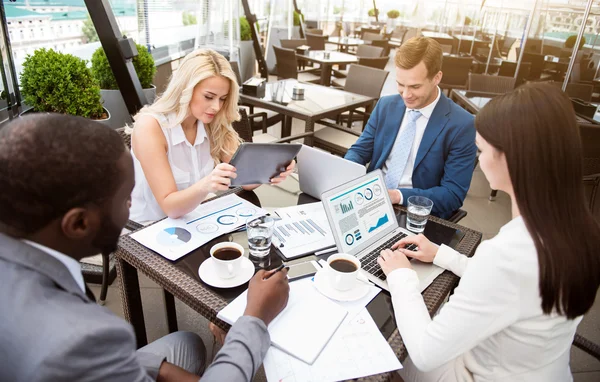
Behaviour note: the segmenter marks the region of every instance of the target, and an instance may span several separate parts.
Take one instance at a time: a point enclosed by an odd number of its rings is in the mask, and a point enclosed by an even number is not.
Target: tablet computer
[[[298,153],[302,146],[301,144],[274,143],[242,143],[233,156],[230,162],[236,169],[237,174],[237,178],[232,179],[231,186],[240,186],[254,184],[265,184],[270,183],[270,179],[277,176],[284,171]]]

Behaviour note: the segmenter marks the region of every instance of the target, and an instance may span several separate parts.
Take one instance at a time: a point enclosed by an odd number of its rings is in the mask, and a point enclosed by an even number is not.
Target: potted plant
[[[565,41],[564,45],[567,49],[571,50],[574,48],[577,38],[577,36],[575,35],[570,35]],[[582,38],[580,42],[578,50],[579,49],[581,49],[584,45],[586,41],[585,37],[583,35]]]
[[[240,65],[241,63],[240,73],[242,81],[244,81],[253,76],[254,72],[255,62],[256,57],[254,51],[251,31],[251,27],[246,17],[243,16],[239,18],[240,32]]]
[[[111,121],[110,125],[115,128],[120,128],[133,121],[132,120],[119,89],[106,55],[102,47],[99,47],[92,56],[91,63],[91,71],[94,78],[100,86],[100,91],[105,107],[110,111],[111,117]],[[132,59],[134,67],[141,84],[147,102],[152,103],[156,97],[156,88],[152,83],[156,69],[153,58],[144,45],[136,44],[138,55]]]
[[[368,14],[370,23],[375,22],[376,22],[377,18],[379,15],[379,9],[375,8],[371,9],[369,9]]]
[[[400,17],[400,12],[397,10],[391,10],[387,12],[388,22],[388,26],[391,31],[396,25],[396,19]]]
[[[26,112],[50,112],[74,115],[97,120],[103,123],[110,123],[110,114],[102,105],[99,88],[84,60],[69,54],[60,53],[50,49],[42,49],[37,50],[31,55],[27,55],[23,65],[21,76],[21,92],[25,103],[32,108]]]

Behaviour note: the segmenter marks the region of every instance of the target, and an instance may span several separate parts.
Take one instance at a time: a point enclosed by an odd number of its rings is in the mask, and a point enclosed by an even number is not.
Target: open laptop
[[[322,194],[322,200],[338,251],[355,256],[361,262],[362,272],[369,280],[384,289],[389,290],[385,275],[377,262],[381,250],[389,248],[400,239],[414,234],[399,226],[392,204],[390,200],[381,170],[376,170],[366,175],[334,188]],[[410,245],[407,249],[414,250],[416,246]]]
[[[366,173],[366,167],[362,165],[311,147],[303,145],[297,157],[298,161],[298,170],[300,190],[305,193],[315,198],[320,199],[322,193],[356,178],[362,176]]]

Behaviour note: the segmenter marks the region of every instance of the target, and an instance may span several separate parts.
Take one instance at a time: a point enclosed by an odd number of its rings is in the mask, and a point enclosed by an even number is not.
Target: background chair
[[[374,39],[372,40],[371,41],[371,45],[376,47],[380,47],[384,50],[382,54],[384,56],[388,56],[389,54],[389,44],[388,40],[382,39]]]
[[[422,36],[421,35],[420,29],[415,28],[411,28],[407,30],[403,37],[402,42],[403,43],[410,39],[410,38]]]
[[[323,29],[311,28],[307,28],[306,31],[306,33],[308,33],[316,35],[323,35],[324,33]]]
[[[321,148],[337,155],[343,156],[360,135],[360,132],[355,131],[350,128],[331,121],[322,120],[317,123],[326,127],[314,132],[314,146]],[[350,65],[350,67],[344,90],[378,99],[389,72],[383,70],[356,65]],[[347,114],[348,126],[350,126],[354,118],[354,113],[361,114],[363,122],[363,129],[370,115],[372,106],[366,110],[356,109]],[[340,122],[343,118],[341,117],[336,120]]]
[[[273,46],[274,52],[275,52],[277,73],[278,79],[285,79],[289,78],[296,79],[300,81],[315,83],[320,83],[320,77],[308,72],[298,72],[298,62],[295,50],[282,48],[277,46]]]
[[[510,61],[502,61],[499,70],[498,75],[508,77],[514,77],[516,69],[517,63]],[[517,87],[524,83],[525,79],[529,76],[529,72],[531,67],[531,63],[526,63],[522,62],[520,68],[519,73],[516,79],[515,87]]]
[[[473,60],[471,57],[462,57],[444,56],[442,62],[442,68],[443,76],[439,85],[441,89],[446,89],[450,90],[455,88],[460,89],[466,89],[467,85],[468,75],[470,71]]]
[[[233,122],[232,127],[238,134],[242,140],[246,142],[267,143],[288,143],[295,140],[301,139],[306,137],[313,136],[312,132],[293,135],[279,139],[268,134],[267,134],[266,130],[258,136],[254,135],[250,121],[246,112],[244,109],[239,109],[241,120]]]
[[[502,94],[510,91],[514,89],[516,81],[514,77],[497,76],[469,73],[467,89],[473,91]]]
[[[529,74],[526,79],[531,81],[540,80],[541,78],[545,62],[544,55],[536,53],[531,53],[526,51],[523,55],[523,59],[522,62],[531,63]]]
[[[257,130],[261,129],[264,131],[266,127],[272,126],[282,121],[284,116],[271,110],[260,108],[256,108],[252,105],[246,105],[240,102],[240,106],[247,109],[248,116],[252,122],[253,130]],[[229,61],[230,64],[235,74],[239,85],[242,86],[241,81],[241,77],[239,69],[238,63],[234,61]]]
[[[310,46],[311,50],[325,50],[325,44],[328,38],[329,37],[325,36],[316,34],[305,33],[306,37],[307,45]]]
[[[367,57],[372,58],[381,57],[383,54],[384,50],[382,47],[363,44],[357,47],[356,54],[357,57]]]
[[[308,43],[306,39],[283,39],[281,40],[280,41],[281,47],[287,49],[291,49],[295,51],[297,47],[304,45],[308,45]],[[304,59],[298,59],[298,68],[300,71],[304,71],[306,67],[306,66],[310,65],[308,61]]]
[[[516,41],[516,38],[508,37],[503,38],[499,44],[498,43],[499,47],[500,53],[503,58],[508,58],[508,55],[513,45]]]
[[[380,30],[377,28],[363,28],[365,27],[361,28],[361,39],[365,41],[369,41],[373,39],[377,39],[380,38]]]
[[[358,65],[371,67],[379,69],[384,70],[387,65],[389,61],[389,55],[384,57],[371,58],[367,57],[359,57],[358,64]]]
[[[567,95],[571,98],[576,98],[582,100],[586,102],[590,102],[592,98],[593,89],[593,85],[589,84],[577,83],[568,83],[566,89]],[[552,81],[551,84],[562,89],[563,82]],[[593,119],[593,113],[592,116]]]

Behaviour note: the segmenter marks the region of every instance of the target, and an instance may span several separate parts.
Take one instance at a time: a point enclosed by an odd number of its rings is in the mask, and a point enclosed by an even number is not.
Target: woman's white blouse
[[[557,314],[545,315],[542,310],[539,288],[539,270],[537,252],[533,241],[521,217],[517,217],[504,226],[496,237],[481,243],[473,257],[469,258],[443,245],[435,257],[434,263],[460,276],[461,280],[450,299],[433,319],[429,315],[419,290],[419,281],[416,273],[410,269],[398,269],[390,273],[388,280],[398,327],[412,361],[420,371],[431,371],[451,361],[455,366],[457,381],[572,381],[569,365],[570,347],[581,317],[571,320]]]
[[[172,113],[166,116],[159,114],[151,114],[158,122],[165,136],[168,146],[167,157],[178,191],[184,190],[208,175],[214,169],[214,162],[210,154],[210,143],[204,125],[201,121],[197,121],[197,135],[193,145],[187,140],[181,124],[170,127],[176,114]],[[130,211],[130,220],[140,222],[154,221],[165,217],[167,215],[162,210],[152,192],[141,165],[132,147],[131,152],[134,161],[135,179],[135,186],[132,193],[132,203]]]

